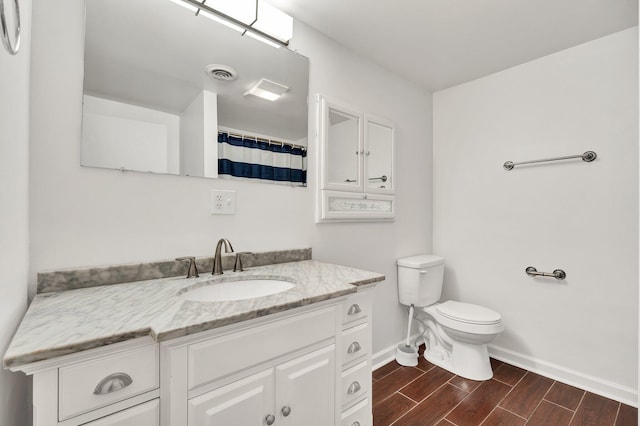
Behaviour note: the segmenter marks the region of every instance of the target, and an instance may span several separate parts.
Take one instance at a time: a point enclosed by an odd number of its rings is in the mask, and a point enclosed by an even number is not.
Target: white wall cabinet
[[[384,220],[394,219],[395,213],[395,127],[392,123],[318,94],[318,135],[320,150],[318,169],[320,173],[318,192],[318,206],[317,221],[341,221]]]

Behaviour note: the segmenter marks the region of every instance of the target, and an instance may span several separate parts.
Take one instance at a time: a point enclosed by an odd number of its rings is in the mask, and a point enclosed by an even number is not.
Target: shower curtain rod
[[[592,162],[597,158],[597,154],[593,151],[586,151],[585,153],[578,155],[565,156],[561,157],[557,157],[535,160],[524,161],[520,162],[514,162],[508,161],[503,164],[504,170],[512,170],[516,165],[520,165],[536,163],[546,162],[579,158],[586,162]]]
[[[227,134],[230,136],[236,137],[244,139],[249,139],[257,141],[265,142],[270,144],[283,146],[285,145],[304,150],[306,151],[308,147],[301,145],[295,144],[287,142],[273,140],[271,139],[259,137],[251,135],[247,135],[235,132],[219,131],[218,134]]]

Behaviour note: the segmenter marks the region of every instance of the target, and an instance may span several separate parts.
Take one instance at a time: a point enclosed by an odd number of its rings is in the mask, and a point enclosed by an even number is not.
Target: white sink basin
[[[246,280],[220,283],[208,285],[185,292],[182,296],[183,299],[194,301],[202,301],[206,302],[242,300],[266,296],[286,291],[294,287],[294,284],[286,281],[270,279],[252,279]]]

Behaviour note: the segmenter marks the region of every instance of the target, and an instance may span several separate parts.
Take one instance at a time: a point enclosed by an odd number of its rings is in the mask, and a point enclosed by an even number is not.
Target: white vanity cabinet
[[[234,382],[189,400],[188,419],[188,426],[227,425],[260,426],[267,424],[323,426],[332,424],[334,401],[333,392],[335,369],[335,347],[333,344],[285,363]]]
[[[157,398],[150,401],[130,408],[84,424],[88,426],[146,426],[159,425],[159,399]]]
[[[20,368],[23,372],[33,375],[33,424],[39,426],[74,426],[81,425],[104,426],[159,426],[159,418],[159,346],[150,338],[142,338],[34,363]]]
[[[371,329],[372,311],[371,288],[360,287],[358,293],[351,296],[344,302],[342,309],[341,338],[341,352],[340,385],[339,393],[341,403],[340,418],[336,424],[343,426],[372,426],[372,386],[371,347],[372,333]]]
[[[336,408],[340,402],[335,390],[339,372],[336,366],[336,348],[340,346],[342,300],[338,299],[304,307],[161,343],[163,366],[161,373],[163,406],[161,418],[163,426],[182,424],[190,426],[213,425],[291,425],[329,426],[335,424]]]
[[[16,368],[34,377],[33,386],[34,426],[202,426],[206,425],[279,426],[371,426],[371,292],[369,287],[360,287],[357,293],[251,319],[156,343],[149,336],[33,363]]]

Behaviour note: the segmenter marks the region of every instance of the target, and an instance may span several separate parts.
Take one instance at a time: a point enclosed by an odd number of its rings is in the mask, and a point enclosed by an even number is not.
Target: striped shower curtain
[[[233,135],[226,132],[218,132],[218,175],[222,178],[227,177],[253,179],[295,186],[306,186],[307,178],[307,153],[306,148],[253,138]]]

